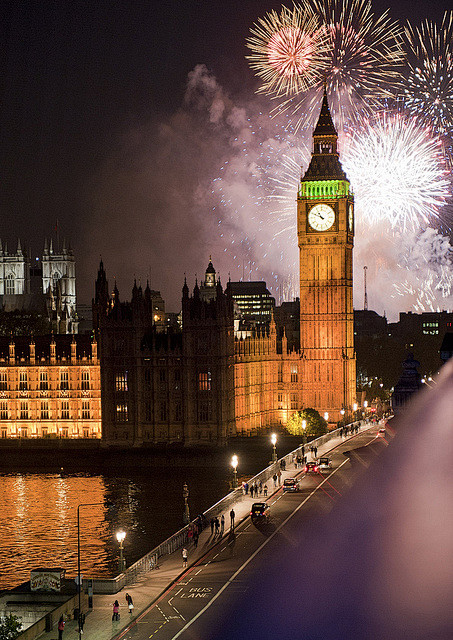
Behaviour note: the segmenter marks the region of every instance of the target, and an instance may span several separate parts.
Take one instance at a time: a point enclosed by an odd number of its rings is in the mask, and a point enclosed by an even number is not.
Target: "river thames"
[[[92,473],[81,471],[61,472],[42,470],[24,473],[11,470],[0,474],[0,490],[2,497],[2,506],[0,510],[0,589],[9,588],[29,579],[31,570],[41,567],[60,567],[66,570],[66,578],[77,574],[77,505],[96,503],[96,506],[80,508],[81,552],[82,575],[93,577],[112,577],[118,573],[118,543],[114,534],[119,528],[125,531],[124,553],[128,566],[137,560],[181,527],[184,508],[182,493],[184,483],[188,483],[190,512],[192,517],[207,509],[227,493],[231,470],[228,465],[233,450],[223,452],[217,460],[200,465],[192,463],[186,467],[167,465],[155,466],[153,461],[144,469],[118,464],[108,471]],[[262,439],[257,448],[252,442],[235,445],[240,461],[239,471],[250,476],[262,469],[271,455],[268,439]],[[296,441],[288,442],[280,450],[282,454],[297,446]],[[105,503],[111,503],[113,507],[105,508]],[[79,468],[84,466],[81,459]]]

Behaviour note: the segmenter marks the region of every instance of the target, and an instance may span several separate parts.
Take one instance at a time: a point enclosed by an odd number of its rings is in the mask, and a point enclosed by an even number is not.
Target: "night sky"
[[[229,270],[234,280],[241,276],[225,245],[226,241],[206,196],[210,182],[224,161],[224,135],[211,112],[207,118],[198,85],[188,97],[187,84],[190,72],[203,76],[203,83],[235,114],[231,105],[241,106],[253,99],[257,83],[245,59],[245,40],[253,23],[271,9],[280,9],[280,2],[206,2],[90,1],[64,0],[29,2],[3,0],[1,7],[1,199],[0,237],[13,249],[18,237],[39,256],[45,237],[55,236],[56,220],[60,238],[67,237],[74,249],[77,262],[79,302],[90,302],[100,255],[104,261],[111,286],[116,275],[122,299],[128,298],[134,278],[161,290],[169,310],[178,310],[184,272],[193,283],[195,272],[201,277],[211,253],[225,283]],[[398,19],[440,18],[452,6],[450,0],[415,2],[408,0],[393,1],[391,16]],[[389,6],[384,2],[373,2],[376,13]],[[258,98],[262,109],[270,108],[266,98]]]

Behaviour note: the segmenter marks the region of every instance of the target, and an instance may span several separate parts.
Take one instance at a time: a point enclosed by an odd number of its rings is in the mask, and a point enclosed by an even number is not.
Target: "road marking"
[[[247,566],[256,556],[272,539],[279,531],[304,505],[318,490],[327,479],[320,483],[278,527],[243,564],[237,570],[233,575],[213,597],[204,608],[199,611],[171,640],[175,640],[178,638],[208,609],[223,592]],[[331,475],[337,472],[343,465],[348,463],[350,460],[345,460],[333,471]]]
[[[196,575],[198,575],[202,570],[203,569],[199,569],[195,574]]]

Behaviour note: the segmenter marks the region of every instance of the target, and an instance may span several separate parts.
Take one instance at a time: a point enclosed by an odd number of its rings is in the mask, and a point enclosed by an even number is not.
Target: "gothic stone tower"
[[[301,348],[304,360],[303,373],[304,406],[317,409],[323,415],[327,410],[330,422],[342,419],[341,411],[350,412],[355,401],[356,367],[353,339],[353,280],[352,261],[354,230],[354,202],[351,188],[346,175],[341,166],[337,149],[337,135],[329,109],[325,90],[319,119],[313,133],[313,151],[310,164],[301,181],[298,197],[298,242],[300,253],[300,330]]]

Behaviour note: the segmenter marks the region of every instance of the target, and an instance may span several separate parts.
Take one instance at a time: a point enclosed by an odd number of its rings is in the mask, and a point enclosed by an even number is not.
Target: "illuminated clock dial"
[[[325,204],[318,204],[311,208],[308,214],[308,222],[311,228],[317,231],[325,231],[331,228],[335,221],[335,213],[333,209],[329,205]]]
[[[353,220],[354,222],[353,213],[353,207],[351,203],[349,206],[349,219],[348,217],[349,223],[349,231],[352,231],[353,229]]]

